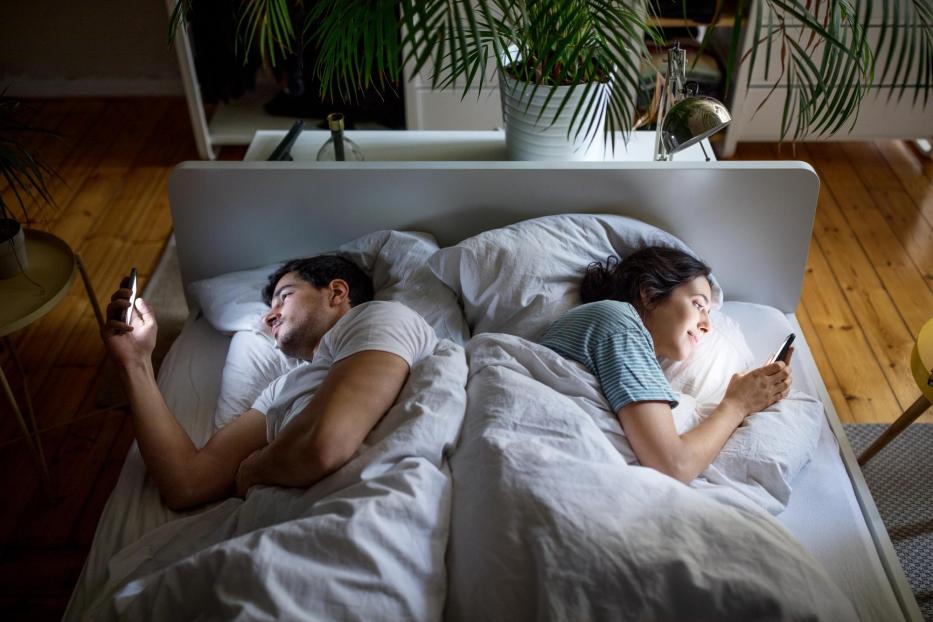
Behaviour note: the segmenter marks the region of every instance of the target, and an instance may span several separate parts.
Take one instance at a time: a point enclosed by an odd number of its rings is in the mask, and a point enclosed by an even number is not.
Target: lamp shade
[[[664,117],[662,128],[662,139],[666,153],[673,154],[694,144],[724,128],[731,120],[731,115],[724,105],[714,98],[703,96],[687,97],[673,105]]]

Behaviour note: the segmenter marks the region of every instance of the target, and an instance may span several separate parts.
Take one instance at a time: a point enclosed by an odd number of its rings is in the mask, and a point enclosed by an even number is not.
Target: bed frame
[[[653,162],[573,163],[515,162],[376,162],[353,163],[187,162],[176,168],[169,181],[169,195],[183,283],[329,250],[364,234],[383,229],[430,231],[444,247],[478,233],[533,217],[562,213],[611,213],[629,216],[663,228],[682,239],[712,266],[727,298],[769,305],[784,312],[799,335],[796,358],[815,382],[875,547],[905,618],[920,620],[921,615],[794,314],[799,301],[819,189],[819,178],[810,166],[801,162]]]

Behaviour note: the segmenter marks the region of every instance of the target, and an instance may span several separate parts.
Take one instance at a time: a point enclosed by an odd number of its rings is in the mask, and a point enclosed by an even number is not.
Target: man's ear
[[[349,285],[344,279],[335,279],[330,282],[328,287],[330,291],[330,303],[334,306],[338,306],[344,303],[344,302],[349,303]]]

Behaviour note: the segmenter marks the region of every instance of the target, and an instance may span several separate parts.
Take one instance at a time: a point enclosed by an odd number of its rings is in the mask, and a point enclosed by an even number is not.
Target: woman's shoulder
[[[622,321],[626,322],[633,321],[641,322],[636,310],[630,303],[613,300],[601,300],[599,301],[583,304],[573,309],[572,312],[580,317],[601,318],[601,319]]]
[[[556,344],[578,343],[577,344],[598,342],[613,335],[637,333],[646,333],[645,328],[637,312],[631,304],[625,302],[609,300],[603,300],[577,306],[566,312],[549,327],[539,342],[552,348]]]
[[[579,330],[585,329],[590,336],[596,336],[631,330],[643,330],[643,324],[635,308],[630,303],[612,300],[602,300],[577,306],[565,313],[554,325],[555,329],[562,330],[575,327]]]

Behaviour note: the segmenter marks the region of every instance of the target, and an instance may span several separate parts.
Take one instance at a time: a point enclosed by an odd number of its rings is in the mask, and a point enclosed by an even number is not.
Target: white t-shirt
[[[311,360],[277,378],[259,395],[252,407],[267,417],[267,438],[271,442],[291,419],[305,408],[333,365],[340,360],[366,350],[384,351],[400,356],[412,367],[423,358],[431,354],[438,340],[433,329],[416,313],[400,303],[387,301],[374,301],[354,306],[323,336]]]

